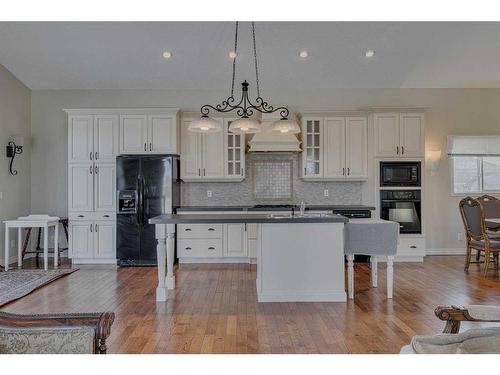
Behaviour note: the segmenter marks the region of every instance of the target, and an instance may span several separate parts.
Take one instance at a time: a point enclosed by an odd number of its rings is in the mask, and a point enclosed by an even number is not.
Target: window
[[[452,158],[453,177],[452,186],[452,190],[454,194],[468,194],[500,192],[500,136],[448,136],[448,153]]]

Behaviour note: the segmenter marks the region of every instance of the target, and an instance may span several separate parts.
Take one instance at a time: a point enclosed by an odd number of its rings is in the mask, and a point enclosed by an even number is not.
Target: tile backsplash
[[[361,182],[308,182],[300,179],[298,170],[300,154],[284,153],[248,153],[246,157],[246,179],[241,182],[196,182],[182,183],[182,196],[181,205],[186,206],[219,206],[267,204],[282,204],[299,203],[303,201],[307,204],[361,204],[362,198],[362,191]],[[277,179],[274,183],[280,186],[274,186],[271,193],[263,194],[263,187],[269,184],[273,179]],[[291,175],[285,172],[286,166],[291,164]],[[324,192],[328,188],[329,196],[325,197]],[[207,197],[207,191],[211,191],[213,196]],[[275,172],[272,177],[268,174]],[[287,190],[288,185],[291,191]],[[266,168],[262,169],[263,164]]]

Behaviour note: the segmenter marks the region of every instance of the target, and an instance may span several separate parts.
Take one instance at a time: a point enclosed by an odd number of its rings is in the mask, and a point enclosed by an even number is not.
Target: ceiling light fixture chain
[[[210,111],[222,113],[235,111],[237,115],[240,119],[232,121],[229,130],[230,132],[253,133],[260,131],[260,124],[258,120],[250,118],[256,111],[261,113],[270,114],[278,111],[280,115],[280,120],[273,124],[273,130],[284,132],[291,132],[296,133],[300,132],[300,128],[294,120],[288,120],[289,114],[289,110],[285,106],[277,107],[272,106],[260,96],[260,86],[258,66],[258,58],[256,46],[255,22],[251,22],[252,39],[253,43],[254,61],[257,95],[255,99],[255,104],[249,99],[248,92],[249,83],[245,80],[242,84],[242,91],[241,98],[237,104],[234,95],[234,85],[236,74],[236,63],[238,43],[238,36],[239,22],[236,22],[235,32],[234,53],[229,54],[233,58],[231,88],[231,94],[227,99],[214,106],[207,104],[203,105],[200,110],[201,114],[201,119],[192,123],[189,129],[196,132],[220,131],[221,127],[216,120],[209,118]]]

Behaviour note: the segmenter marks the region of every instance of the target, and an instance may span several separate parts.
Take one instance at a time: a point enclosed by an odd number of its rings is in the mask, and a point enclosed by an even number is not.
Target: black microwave
[[[380,162],[380,186],[384,187],[385,186],[421,186],[421,162]]]

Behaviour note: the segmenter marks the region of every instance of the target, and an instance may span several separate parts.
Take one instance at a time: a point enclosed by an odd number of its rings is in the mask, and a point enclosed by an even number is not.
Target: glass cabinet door
[[[321,146],[321,119],[306,119],[305,123],[304,144],[305,157],[304,164],[304,176],[321,176],[321,157],[322,153]]]
[[[245,174],[244,154],[245,150],[245,134],[234,134],[229,132],[228,128],[232,121],[227,121],[225,129],[226,135],[226,173],[227,177],[244,178]]]

